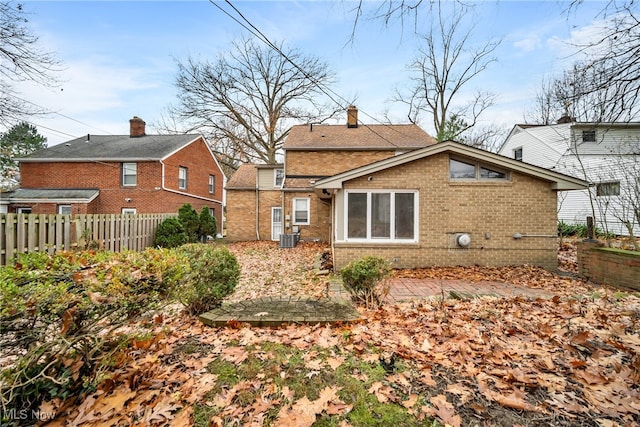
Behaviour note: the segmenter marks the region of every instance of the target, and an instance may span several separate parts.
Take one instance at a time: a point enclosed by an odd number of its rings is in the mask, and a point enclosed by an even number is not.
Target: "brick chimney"
[[[565,124],[575,122],[575,118],[571,117],[568,113],[564,113],[557,121],[557,124]]]
[[[133,118],[129,120],[130,124],[130,137],[132,138],[145,136],[146,135],[145,131],[145,127],[146,123],[140,118],[136,116],[133,117]]]
[[[350,105],[347,110],[347,127],[350,128],[357,128],[358,126],[358,110],[354,105]]]

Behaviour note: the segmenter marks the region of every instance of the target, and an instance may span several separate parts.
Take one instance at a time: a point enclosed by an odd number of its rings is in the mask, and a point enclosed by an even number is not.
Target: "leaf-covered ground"
[[[554,298],[540,299],[483,297],[469,300],[433,299],[398,304],[375,311],[363,311],[364,320],[358,324],[326,326],[292,325],[279,328],[252,328],[233,322],[226,328],[210,328],[185,315],[167,313],[131,327],[139,330],[141,339],[114,355],[97,390],[77,401],[47,401],[41,408],[40,416],[58,415],[49,425],[131,425],[368,426],[372,425],[531,426],[631,426],[640,424],[640,296],[590,284],[526,267],[487,269],[481,267],[413,270],[396,273],[427,277],[505,281],[553,290]],[[267,295],[323,293],[326,279],[316,276],[311,265],[323,246],[303,244],[294,249],[280,250],[272,242],[229,245],[245,268],[235,299]]]

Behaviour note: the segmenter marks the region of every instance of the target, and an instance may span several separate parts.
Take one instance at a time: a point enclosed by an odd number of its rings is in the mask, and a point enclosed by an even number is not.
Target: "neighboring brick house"
[[[147,135],[145,131],[145,121],[135,116],[130,122],[130,135],[89,135],[41,150],[27,157],[19,159],[21,184],[8,198],[10,212],[81,214],[160,213],[174,213],[186,202],[199,211],[204,207],[211,209],[217,220],[218,224],[222,224],[222,208],[224,176],[214,155],[201,135]]]
[[[550,269],[557,268],[556,254],[557,240],[556,192],[586,188],[585,181],[451,141],[437,143],[415,125],[358,125],[356,110],[349,113],[347,126],[294,127],[285,141],[285,166],[246,165],[239,171],[244,178],[244,185],[233,186],[237,176],[232,177],[227,188],[227,211],[228,237],[232,239],[276,238],[269,231],[278,215],[265,217],[269,208],[281,211],[284,233],[299,232],[301,239],[319,239],[331,242],[335,267],[339,269],[349,262],[367,255],[377,255],[389,259],[396,268],[410,268],[434,265],[487,265],[534,264]],[[268,190],[262,186],[263,177],[284,176],[279,197],[275,181]],[[247,230],[244,234],[235,234],[235,230]]]

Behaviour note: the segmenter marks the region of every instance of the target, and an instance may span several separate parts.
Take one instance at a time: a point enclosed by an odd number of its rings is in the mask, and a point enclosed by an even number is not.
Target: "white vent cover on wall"
[[[456,244],[461,247],[463,248],[467,248],[469,247],[471,242],[471,238],[469,234],[467,233],[460,233],[456,235]]]

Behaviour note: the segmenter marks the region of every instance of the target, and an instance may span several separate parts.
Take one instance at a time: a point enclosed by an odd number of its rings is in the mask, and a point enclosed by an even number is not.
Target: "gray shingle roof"
[[[61,200],[90,201],[98,195],[99,189],[40,189],[20,188],[13,191],[9,198],[12,201],[27,200],[40,200],[44,201],[49,200]]]
[[[245,189],[255,189],[256,185],[256,169],[257,165],[253,164],[241,164],[231,178],[230,178],[225,187],[227,190],[232,189],[238,190]]]
[[[345,125],[300,125],[292,126],[284,143],[285,150],[381,150],[415,149],[422,148],[436,143],[436,140],[415,124],[385,125],[365,125],[361,124],[354,128],[349,128]]]
[[[141,161],[146,160],[161,160],[202,136],[195,134],[187,134],[185,135],[148,135],[133,138],[128,135],[90,135],[88,141],[86,136],[40,150],[24,158],[16,159],[22,162],[55,161],[71,161],[112,160],[116,161],[131,160]]]

